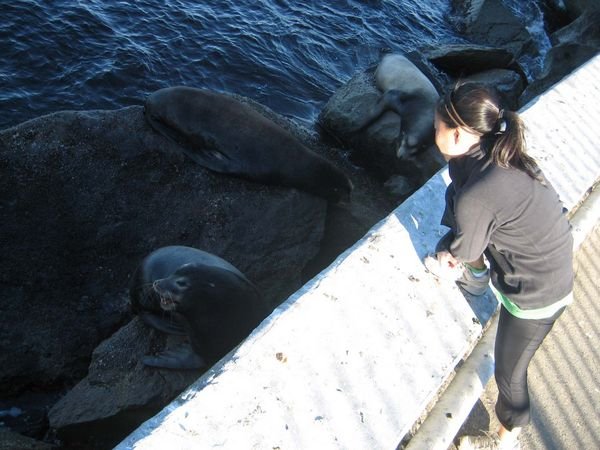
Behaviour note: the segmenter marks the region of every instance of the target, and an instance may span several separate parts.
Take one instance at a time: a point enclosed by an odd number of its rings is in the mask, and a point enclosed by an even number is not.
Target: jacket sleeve
[[[455,222],[454,231],[455,237],[450,246],[450,253],[457,259],[462,262],[467,262],[474,261],[482,255],[490,242],[490,238],[497,225],[495,215],[486,204],[472,196],[465,196],[457,195],[454,199],[454,216]]]

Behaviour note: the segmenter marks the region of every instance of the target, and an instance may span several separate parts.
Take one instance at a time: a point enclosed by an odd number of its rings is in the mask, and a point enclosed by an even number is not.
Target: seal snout
[[[163,286],[164,279],[155,280],[152,284],[153,289],[158,295],[160,299],[160,307],[167,311],[174,310],[176,307],[178,302],[176,298],[171,291]]]

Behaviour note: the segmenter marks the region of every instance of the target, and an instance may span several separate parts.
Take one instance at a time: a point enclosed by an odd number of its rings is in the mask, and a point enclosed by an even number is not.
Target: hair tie
[[[503,134],[506,130],[507,126],[507,122],[505,118],[504,117],[504,109],[500,109],[497,121],[497,127],[498,131],[494,134],[498,135]]]

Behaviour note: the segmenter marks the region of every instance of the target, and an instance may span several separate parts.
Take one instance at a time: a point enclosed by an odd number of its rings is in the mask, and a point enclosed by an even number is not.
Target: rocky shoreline
[[[5,173],[0,182],[3,244],[2,277],[3,292],[0,385],[2,390],[0,443],[8,448],[110,448],[194,381],[201,373],[150,370],[140,363],[140,357],[165,345],[165,338],[143,326],[128,310],[127,282],[139,261],[153,249],[170,244],[192,245],[227,258],[257,284],[274,308],[355,241],[442,166],[434,147],[411,161],[399,163],[394,155],[399,127],[389,126],[384,133],[353,135],[344,132],[358,104],[371,102],[377,93],[370,70],[358,73],[334,94],[318,119],[319,136],[252,102],[259,111],[285,127],[315,151],[335,163],[355,185],[350,205],[334,205],[296,190],[258,184],[209,172],[183,158],[174,146],[153,132],[144,120],[140,105],[113,111],[62,112],[35,119],[0,132],[0,161]],[[543,1],[552,48],[547,53],[543,72],[537,80],[528,80],[515,61],[519,55],[537,52],[527,29],[497,0],[452,2],[462,19],[457,26],[474,44],[430,49],[407,55],[440,88],[459,79],[474,79],[497,86],[517,110],[600,51],[599,10],[596,1]],[[391,178],[403,182],[401,192],[384,185]]]

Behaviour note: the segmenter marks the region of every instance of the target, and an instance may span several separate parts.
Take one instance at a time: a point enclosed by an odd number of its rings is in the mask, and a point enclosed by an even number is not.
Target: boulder
[[[387,111],[376,121],[365,130],[355,131],[356,127],[361,123],[372,107],[379,100],[381,93],[375,85],[372,69],[355,74],[351,79],[337,90],[325,105],[318,118],[319,128],[352,150],[352,159],[360,165],[370,167],[377,172],[393,170],[390,165],[394,167],[398,165],[396,161],[396,151],[400,143],[401,119],[399,115],[392,111]]]
[[[592,10],[582,15],[566,26],[552,33],[550,37],[551,42],[554,46],[568,44],[578,44],[595,47],[600,50],[600,9],[596,10]]]
[[[364,118],[382,95],[375,85],[374,76],[374,67],[356,74],[333,94],[319,115],[318,124],[324,137],[340,144],[344,147],[350,149],[352,162],[365,169],[384,182],[388,182],[388,192],[399,201],[408,196],[418,188],[445,164],[433,146],[411,158],[399,159],[396,155],[401,139],[401,117],[393,111],[387,111],[366,128],[356,131],[356,126],[364,121]]]
[[[563,0],[542,0],[539,4],[542,15],[543,13],[544,29],[548,35],[567,25],[573,20],[569,15],[564,4]]]
[[[600,2],[597,0],[563,0],[564,5],[566,10],[570,17],[574,19],[580,16],[585,13],[600,9]]]
[[[517,110],[518,106],[519,98],[524,89],[524,82],[522,77],[517,73],[511,70],[503,69],[492,69],[468,76],[461,80],[463,82],[473,82],[482,83],[494,87],[502,96],[506,106],[513,110]]]
[[[140,423],[156,413],[199,377],[201,371],[174,371],[148,368],[141,363],[141,357],[165,347],[165,336],[151,329],[137,317],[104,342],[94,350],[87,377],[81,381],[50,409],[48,415],[52,435],[59,440],[80,448],[112,448]]]
[[[16,395],[28,387],[43,388],[70,385],[85,375],[93,348],[130,319],[127,292],[129,277],[143,257],[158,247],[174,244],[190,245],[218,255],[230,261],[256,283],[271,304],[276,305],[302,285],[302,268],[318,253],[323,233],[327,205],[324,200],[296,190],[258,184],[232,177],[212,173],[183,157],[174,144],[155,133],[144,121],[141,107],[135,106],[116,111],[64,112],[42,117],[0,132],[0,206],[2,213],[3,256],[1,260],[2,312],[0,319],[3,331],[0,343],[0,384],[3,396]]]
[[[520,56],[532,43],[532,37],[526,27],[501,0],[453,0],[453,6],[457,29],[467,37],[476,43],[507,49],[516,57]]]
[[[0,427],[0,450],[50,450],[58,448],[53,445],[27,437],[17,433],[11,432],[10,430]]]
[[[524,105],[548,89],[597,54],[600,50],[600,28],[598,24],[600,20],[600,9],[593,8],[588,5],[584,8],[585,12],[571,23],[553,33],[550,38],[553,45],[545,56],[542,73],[527,87],[520,99],[520,106]]]
[[[450,44],[433,47],[424,48],[422,51],[423,56],[428,59],[431,63],[451,76],[457,78],[492,69],[507,69],[511,68],[516,71],[520,70],[519,66],[515,63],[513,54],[509,51],[503,48],[499,48],[482,45],[462,44]]]
[[[549,89],[563,78],[569,74],[598,53],[598,48],[594,46],[590,46],[573,43],[574,44],[560,44],[551,48],[546,55],[544,62],[544,70],[540,77],[532,82],[525,90],[519,99],[519,103],[521,107],[525,105]]]

